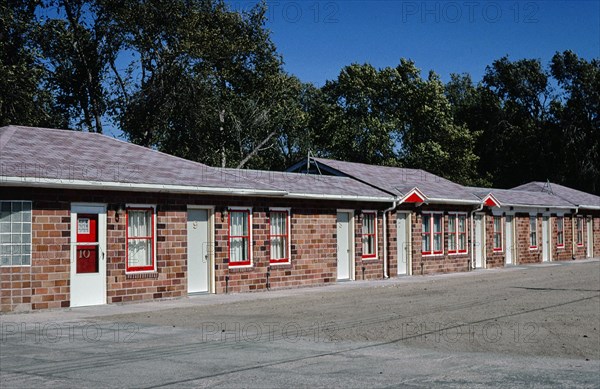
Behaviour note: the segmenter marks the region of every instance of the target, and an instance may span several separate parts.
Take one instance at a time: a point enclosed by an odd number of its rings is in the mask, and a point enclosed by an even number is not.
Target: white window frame
[[[8,268],[9,267],[31,267],[32,261],[32,252],[33,230],[33,202],[29,200],[0,200],[0,204],[3,203],[11,203],[11,208],[10,215],[12,215],[12,203],[21,203],[21,207],[25,203],[29,203],[29,207],[30,219],[28,222],[29,226],[29,253],[25,254],[21,253],[17,254],[20,256],[27,255],[29,258],[29,264],[21,264],[23,263],[17,265],[13,264],[13,254],[8,255],[2,255],[0,250],[0,257],[5,256],[10,258],[10,264],[5,264],[3,265],[0,261],[0,267]],[[13,223],[9,223],[11,231],[3,233],[0,231],[0,235],[7,235],[10,237],[11,241],[10,243],[6,243],[9,247],[13,247],[16,243],[12,243],[12,238],[13,232],[12,233]],[[21,248],[23,246],[22,242],[17,245]],[[22,239],[23,232],[21,230],[20,234]],[[21,220],[20,224],[27,224],[22,221]],[[0,249],[4,244],[0,243]]]
[[[291,208],[279,208],[275,207],[273,208],[269,208],[269,260],[270,266],[276,266],[287,265],[291,264],[291,241],[292,237],[291,226]],[[287,214],[286,222],[287,240],[286,251],[287,249],[287,261],[283,262],[272,258],[271,253],[271,212],[279,213],[286,212]]]
[[[227,217],[228,221],[227,226],[227,244],[228,268],[249,268],[253,267],[253,230],[252,226],[253,220],[253,207],[228,207],[228,213]],[[235,212],[238,211],[243,211],[248,212],[248,235],[249,239],[248,248],[248,264],[241,262],[231,262],[231,212]]]
[[[157,204],[126,204],[125,209],[126,224],[125,235],[126,240],[125,257],[125,264],[126,274],[154,273],[157,272],[158,255],[157,246],[157,242],[158,238],[157,233]],[[152,255],[152,269],[137,270],[134,268],[130,270],[129,263],[129,244],[128,246],[129,234],[128,230],[129,222],[129,209],[137,210],[144,209],[152,210],[153,227],[152,225],[153,232]]]

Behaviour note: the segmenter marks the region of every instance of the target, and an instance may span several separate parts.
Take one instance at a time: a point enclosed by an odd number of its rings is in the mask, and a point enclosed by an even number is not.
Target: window
[[[245,209],[243,210],[231,210],[229,213],[229,266],[246,266],[251,264],[250,235],[250,210]]]
[[[564,247],[564,217],[557,217],[557,247]]]
[[[448,251],[450,254],[455,253],[467,253],[467,241],[466,214],[460,214],[450,213],[448,220]]]
[[[583,246],[583,218],[581,217],[577,217],[576,221],[577,239],[577,246]]]
[[[442,239],[442,213],[427,213],[423,212],[422,233],[422,254],[424,255],[443,254]]]
[[[502,239],[502,218],[499,216],[494,216],[493,219],[493,240],[494,244],[493,251],[497,252],[501,252],[503,248]]]
[[[270,210],[269,220],[270,222],[270,262],[275,264],[280,263],[290,263],[289,242],[289,210]]]
[[[368,212],[363,212],[362,229],[362,240],[363,244],[362,255],[363,258],[376,258],[377,254],[376,249],[377,242],[376,229],[376,225],[377,221],[375,212]]]
[[[127,271],[147,271],[154,270],[154,250],[155,246],[154,229],[154,207],[132,207],[127,209]]]
[[[537,247],[537,217],[535,216],[530,216],[530,223],[529,221],[530,227],[530,249],[536,249]]]
[[[0,266],[27,266],[31,265],[31,222],[32,218],[31,213],[32,203],[28,201],[0,201]]]

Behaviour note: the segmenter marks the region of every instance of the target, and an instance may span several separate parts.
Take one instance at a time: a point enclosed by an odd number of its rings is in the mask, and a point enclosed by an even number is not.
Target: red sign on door
[[[78,214],[77,219],[77,232],[76,269],[77,273],[97,273],[99,269],[98,244],[98,214]],[[89,245],[85,245],[81,243],[89,243]]]

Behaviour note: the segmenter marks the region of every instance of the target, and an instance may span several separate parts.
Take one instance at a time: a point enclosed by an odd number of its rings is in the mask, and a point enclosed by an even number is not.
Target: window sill
[[[249,272],[254,271],[254,267],[251,263],[250,265],[238,265],[228,266],[228,271],[231,273],[238,273]]]
[[[448,256],[454,256],[467,255],[469,254],[468,251],[460,251],[458,252],[448,252]]]
[[[370,256],[366,257],[361,257],[362,261],[365,262],[374,262],[379,260],[380,259],[376,256]]]
[[[137,273],[133,272],[131,273],[126,273],[126,279],[151,279],[158,278],[159,274],[158,272],[141,272]]]
[[[270,261],[269,266],[273,267],[277,267],[290,266],[291,268],[291,262],[289,261],[285,262],[271,262]]]

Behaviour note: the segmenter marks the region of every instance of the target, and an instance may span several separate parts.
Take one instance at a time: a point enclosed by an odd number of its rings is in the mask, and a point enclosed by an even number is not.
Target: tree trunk
[[[236,168],[239,169],[243,167],[248,161],[260,151],[261,147],[263,147],[276,133],[276,131],[273,131],[262,141],[238,164]]]

